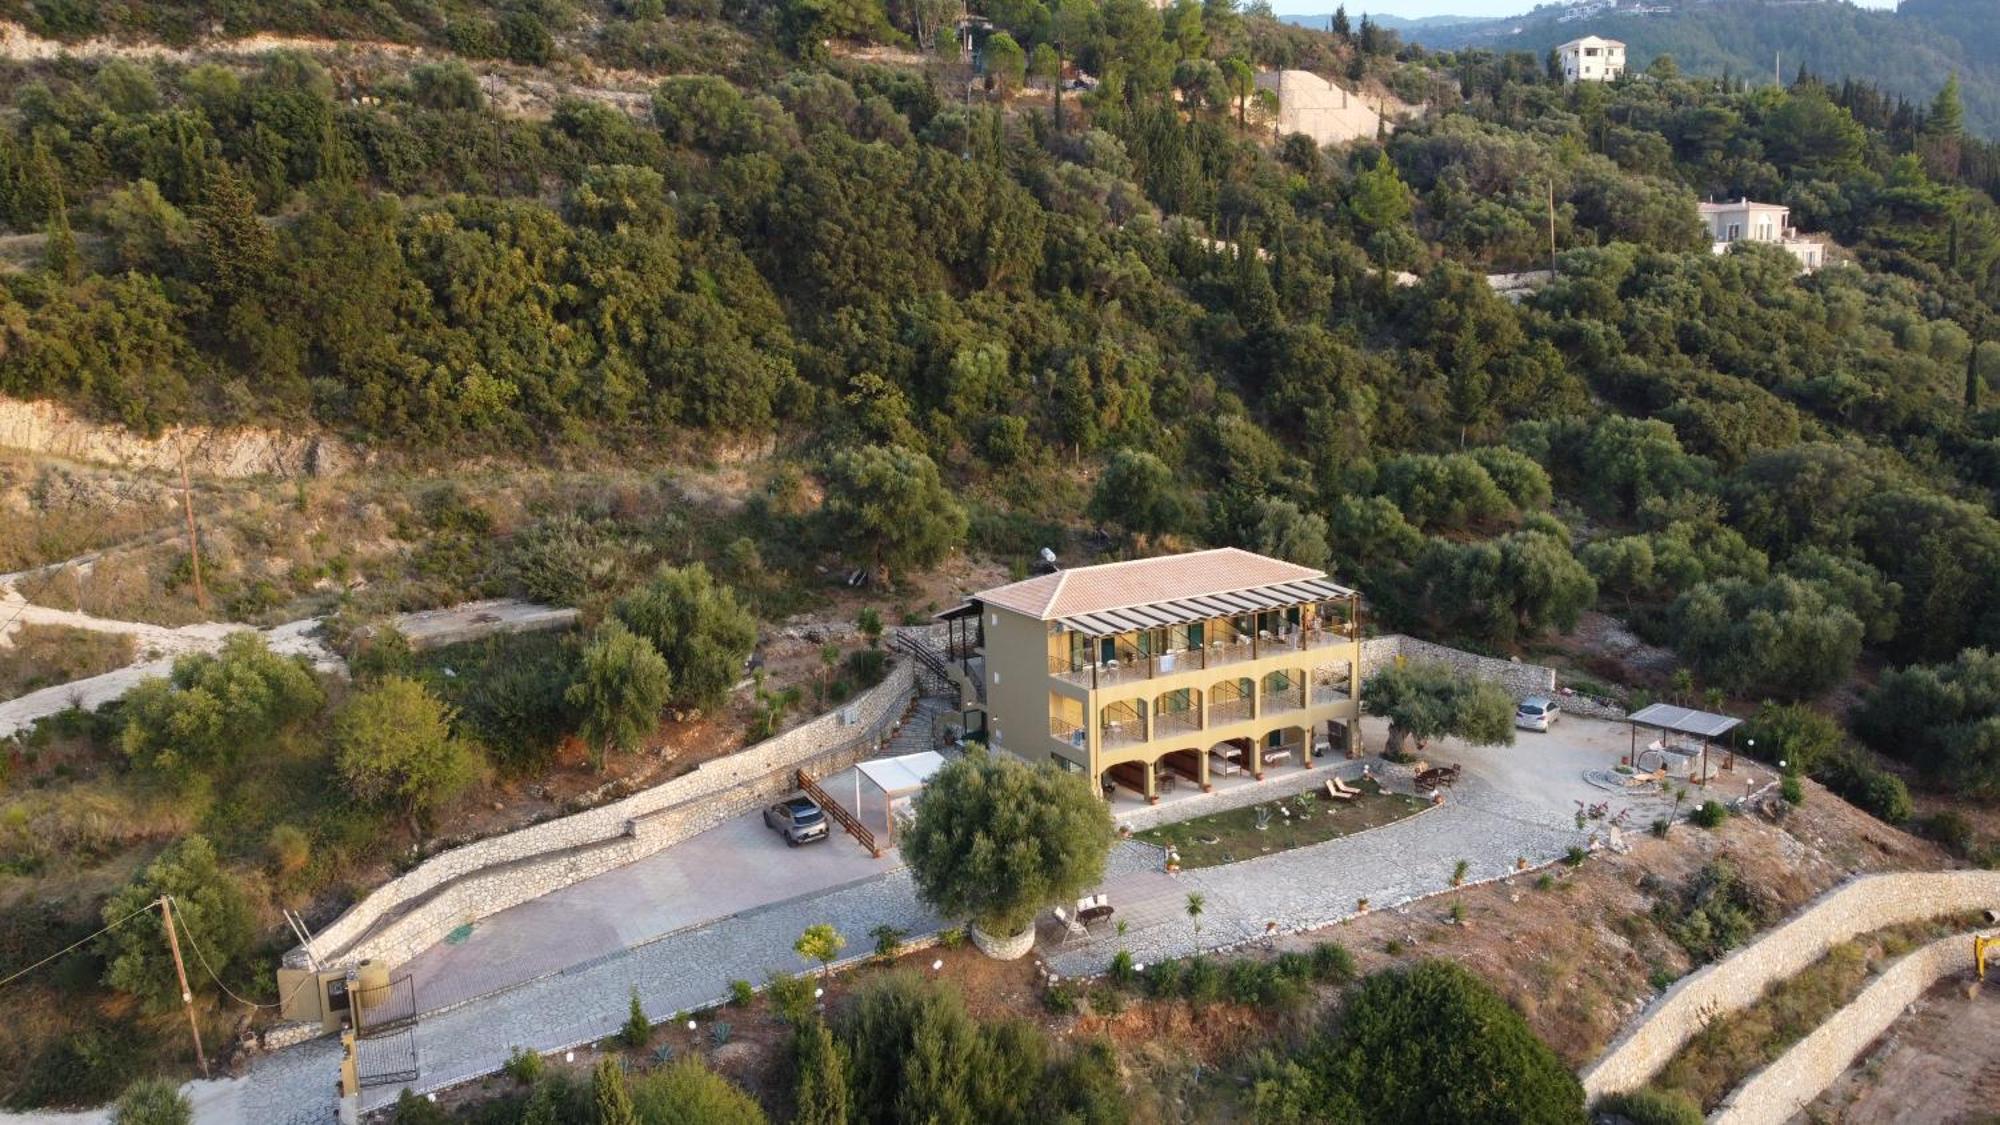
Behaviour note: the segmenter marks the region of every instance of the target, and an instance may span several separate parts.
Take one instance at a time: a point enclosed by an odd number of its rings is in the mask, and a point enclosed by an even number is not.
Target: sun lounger
[[[1338,788],[1338,779],[1333,779],[1326,782],[1324,789],[1329,799],[1345,801],[1353,801],[1358,794]]]

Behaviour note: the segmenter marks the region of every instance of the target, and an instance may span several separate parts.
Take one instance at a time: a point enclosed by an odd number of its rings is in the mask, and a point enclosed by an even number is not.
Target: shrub
[[[1132,954],[1126,950],[1119,950],[1110,961],[1109,976],[1115,984],[1130,987],[1136,976]]]
[[[748,1007],[755,1001],[755,989],[751,982],[747,980],[738,979],[730,981],[731,1002],[738,1007]]]
[[[111,1115],[112,1125],[189,1125],[193,1119],[192,1105],[176,1084],[167,1079],[155,1077],[139,1080],[127,1088],[117,1100]]]
[[[628,1019],[620,1029],[619,1040],[629,1048],[643,1047],[651,1037],[651,1023],[643,1009],[636,987],[630,992]]]
[[[1148,994],[1153,998],[1163,1000],[1175,999],[1184,995],[1186,990],[1186,966],[1179,960],[1163,960],[1149,965],[1144,973]]]
[[[1698,963],[1713,961],[1745,941],[1762,926],[1772,910],[1744,884],[1733,865],[1719,859],[1706,865],[1685,883],[1675,900],[1656,902],[1653,912],[1654,920]]]
[[[1955,810],[1943,810],[1924,818],[1917,826],[1921,834],[1937,842],[1947,850],[1959,857],[1970,857],[1976,849],[1976,838],[1973,826],[1967,817]]]
[[[1584,1125],[1583,1091],[1573,1074],[1498,994],[1462,967],[1428,960],[1415,966],[1376,973],[1350,993],[1337,1016],[1318,1031],[1287,1065],[1258,1084],[1259,1118],[1283,1121],[1288,1107],[1305,1119],[1380,1123],[1384,1125],[1453,1125],[1494,1122]]]
[[[1679,1091],[1667,1091],[1652,1087],[1645,1087],[1637,1090],[1604,1096],[1594,1106],[1595,1112],[1623,1117],[1633,1125],[1700,1125],[1705,1120],[1700,1107],[1692,1098]]]
[[[1913,805],[1906,786],[1901,779],[1879,767],[1862,752],[1851,748],[1844,748],[1826,759],[1816,777],[1840,796],[1887,823],[1901,824],[1913,813]]]
[[[1651,831],[1654,836],[1660,838],[1666,838],[1669,834],[1672,822],[1670,818],[1662,816],[1654,819],[1651,823]]]
[[[815,986],[811,979],[774,971],[767,980],[766,993],[775,1013],[786,1022],[796,1026],[813,1017],[815,1002]]]
[[[1584,847],[1572,845],[1565,854],[1565,863],[1572,868],[1581,866],[1589,856]]]
[[[1044,1008],[1052,1014],[1067,1015],[1075,1012],[1078,1005],[1077,995],[1072,985],[1065,983],[1057,983],[1044,989],[1042,999]]]
[[[1795,773],[1787,772],[1780,780],[1780,796],[1787,803],[1795,807],[1803,803],[1804,793],[1801,780]]]
[[[937,940],[941,948],[948,950],[955,950],[963,946],[966,940],[966,930],[962,927],[949,927],[939,931]]]
[[[1704,802],[1690,814],[1691,821],[1701,827],[1712,830],[1718,828],[1728,819],[1729,811],[1727,807],[1719,802],[1711,799]]]
[[[627,628],[621,621],[613,620],[601,625],[584,649],[576,677],[566,690],[565,701],[579,717],[581,737],[591,746],[600,765],[607,750],[637,750],[656,727],[674,682],[667,663],[649,639]]]
[[[176,659],[170,677],[144,681],[128,693],[121,709],[126,721],[121,736],[122,749],[137,765],[159,771],[180,781],[238,765],[244,755],[265,746],[273,737],[318,713],[326,698],[305,660],[272,653],[260,634],[243,632],[230,635],[217,655],[196,654]]]
[[[1223,974],[1213,961],[1203,956],[1197,955],[1187,960],[1183,994],[1192,1002],[1199,1005],[1211,1004],[1220,1000],[1224,992]]]
[[[1352,954],[1343,945],[1333,942],[1323,942],[1315,945],[1310,952],[1312,974],[1315,979],[1327,983],[1344,983],[1353,979],[1356,973],[1356,963]]]
[[[524,1086],[533,1086],[542,1076],[546,1069],[544,1057],[535,1051],[519,1047],[511,1048],[508,1058],[503,1065],[503,1070],[508,1076]]]
[[[651,1125],[765,1125],[767,1118],[755,1100],[729,1080],[713,1072],[700,1058],[689,1055],[666,1067],[651,1072],[633,1081],[630,1088],[630,1120]],[[610,1121],[609,1115],[600,1117],[599,1121]]]
[[[845,663],[847,677],[862,689],[870,688],[881,682],[885,675],[888,665],[888,653],[874,647],[854,651],[847,656]]]
[[[716,1047],[724,1046],[729,1042],[733,1034],[733,1026],[726,1021],[718,1021],[712,1023],[709,1028],[710,1039]]]
[[[1259,1005],[1266,997],[1269,974],[1264,966],[1251,960],[1239,960],[1230,964],[1226,973],[1226,988],[1230,999],[1238,1004]]]
[[[1788,770],[1811,774],[1831,754],[1838,750],[1843,741],[1841,728],[1834,720],[1804,704],[1785,704],[1765,703],[1741,732],[1755,742],[1756,757],[1773,763],[1784,761]]]
[[[1456,862],[1451,879],[1451,886],[1456,887],[1463,885],[1470,867],[1469,861],[1461,859]]]
[[[310,860],[310,841],[303,830],[292,824],[279,824],[273,828],[267,839],[267,848],[274,870],[280,875],[292,875],[303,869]]]
[[[877,926],[869,932],[875,940],[874,951],[877,956],[884,959],[892,959],[900,953],[907,931],[886,923]]]

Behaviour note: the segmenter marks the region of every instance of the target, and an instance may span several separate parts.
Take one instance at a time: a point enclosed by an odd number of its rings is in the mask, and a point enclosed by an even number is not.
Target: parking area
[[[761,810],[748,813],[636,862],[493,915],[419,955],[408,964],[421,1008],[433,1010],[585,963],[680,930],[878,876],[902,867],[894,850],[875,860],[835,824],[826,841],[789,848],[777,833],[763,825]]]

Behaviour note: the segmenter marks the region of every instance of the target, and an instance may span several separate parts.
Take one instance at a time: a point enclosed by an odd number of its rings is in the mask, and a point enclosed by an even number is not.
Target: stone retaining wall
[[[1549,695],[1555,692],[1556,671],[1546,666],[1482,656],[1400,634],[1390,634],[1363,639],[1359,674],[1364,682],[1376,672],[1400,658],[1406,661],[1442,663],[1464,674],[1497,683],[1517,700],[1532,695]]]
[[[1791,919],[1725,959],[1682,978],[1636,1017],[1633,1025],[1580,1077],[1589,1099],[1641,1087],[1669,1062],[1688,1040],[1717,1015],[1746,1007],[1761,997],[1768,984],[1791,977],[1823,956],[1829,949],[1860,934],[1889,926],[1972,910],[2000,909],[2000,871],[1910,872],[1861,876],[1825,893]]]
[[[789,790],[793,770],[808,765],[817,773],[833,772],[869,755],[906,709],[914,693],[911,661],[897,661],[883,682],[844,707],[729,756],[706,762],[694,771],[609,804],[445,851],[374,891],[284,959],[287,965],[303,966],[309,957],[325,965],[350,964],[369,957],[397,964],[438,941],[452,929],[654,853]]]
[[[1737,1087],[1709,1120],[1716,1125],[1783,1125],[1851,1067],[1861,1056],[1910,1006],[1943,977],[1969,973],[1973,967],[1972,939],[1968,933],[1940,939],[1910,954],[1888,968],[1847,1005],[1772,1063]]]

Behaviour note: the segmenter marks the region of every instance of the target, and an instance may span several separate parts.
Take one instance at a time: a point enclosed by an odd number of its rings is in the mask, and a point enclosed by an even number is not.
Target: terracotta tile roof
[[[1212,595],[1325,576],[1323,571],[1231,547],[1062,570],[981,592],[976,600],[1045,621],[1184,598]]]

